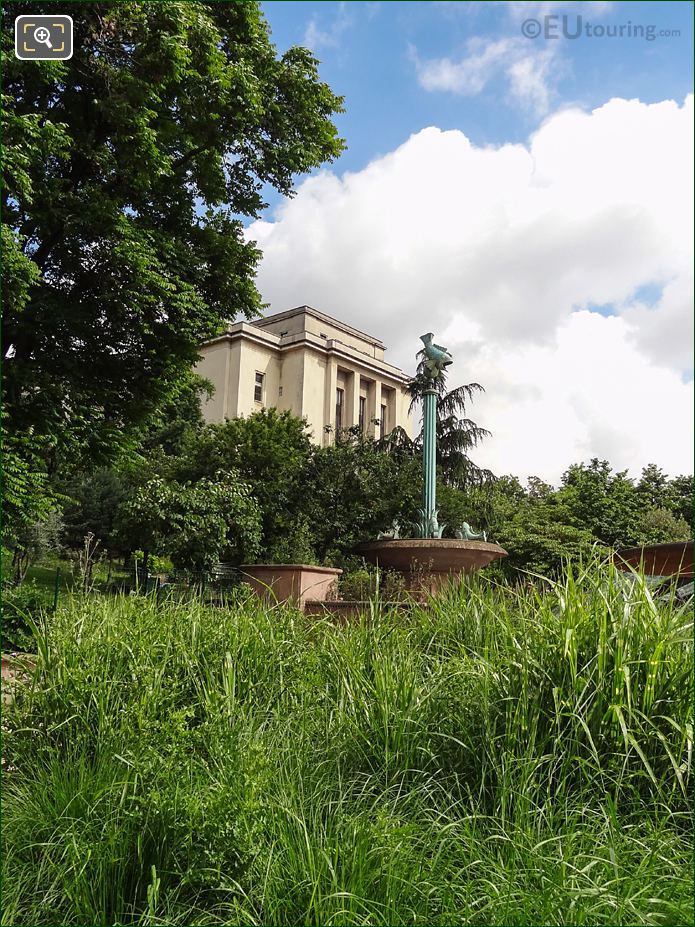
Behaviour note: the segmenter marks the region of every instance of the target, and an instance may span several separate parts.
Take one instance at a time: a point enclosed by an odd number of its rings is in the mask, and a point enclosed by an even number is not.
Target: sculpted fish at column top
[[[433,343],[434,334],[430,332],[420,336],[424,344],[425,362],[425,369],[429,377],[434,380],[440,378],[443,370],[453,362],[453,358],[445,347]]]

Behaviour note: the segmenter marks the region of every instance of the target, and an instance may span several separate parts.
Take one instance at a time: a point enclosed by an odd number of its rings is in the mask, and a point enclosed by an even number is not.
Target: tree
[[[569,523],[561,508],[545,502],[526,505],[517,511],[510,519],[499,525],[493,537],[509,554],[501,563],[504,574],[512,575],[519,570],[529,571],[545,576],[557,575],[568,558],[573,560],[589,555],[597,545],[600,551],[604,550],[589,531]]]
[[[253,414],[246,418],[231,419],[222,424],[209,425],[201,431],[187,453],[178,463],[176,473],[178,479],[193,480],[212,476],[216,470],[233,467],[248,486],[262,513],[262,531],[261,554],[270,561],[285,557],[289,539],[298,543],[304,530],[301,526],[307,503],[306,471],[312,448],[306,422],[287,411],[281,412],[271,408]]]
[[[490,482],[479,487],[472,487],[463,494],[468,501],[466,518],[472,525],[484,527],[490,533],[498,524],[511,516],[529,501],[529,493],[515,476],[503,475]]]
[[[336,561],[349,554],[358,542],[374,538],[397,518],[404,527],[415,520],[421,492],[419,464],[416,460],[398,461],[382,450],[377,442],[359,432],[358,428],[350,428],[338,435],[334,445],[314,449],[307,473],[305,497],[317,555],[320,562],[330,559]]]
[[[441,377],[434,381],[434,386],[437,392],[436,413],[437,439],[437,467],[443,481],[446,485],[461,489],[482,485],[494,479],[492,472],[478,466],[469,458],[469,451],[491,433],[465,417],[467,403],[471,402],[475,393],[485,391],[479,383],[463,385],[451,390],[446,390],[446,372],[442,371]],[[395,429],[381,441],[380,445],[390,452],[410,456],[421,453],[423,441],[423,430],[413,441],[401,427]],[[411,397],[410,412],[422,404],[425,390],[432,388],[433,381],[426,375],[424,361],[424,350],[417,354],[420,359],[415,377],[411,379],[408,387]]]
[[[678,518],[682,518],[690,527],[692,533],[693,519],[694,485],[693,475],[679,475],[669,481],[666,491],[666,499],[669,510]]]
[[[654,464],[648,464],[642,471],[640,479],[636,485],[636,489],[642,503],[647,506],[654,507],[664,507],[666,489],[668,484],[668,478],[661,468]]]
[[[174,393],[196,359],[199,341],[218,333],[228,318],[256,316],[262,306],[253,279],[260,252],[243,235],[241,216],[257,217],[264,205],[261,189],[266,184],[289,196],[295,176],[336,157],[343,147],[330,117],[341,110],[341,99],[318,79],[316,59],[305,49],[293,47],[278,58],[258,3],[169,0],[159,3],[124,0],[117,2],[63,3],[60,9],[74,20],[74,54],[70,61],[21,63],[11,49],[14,17],[35,11],[29,2],[6,2],[2,14],[4,52],[3,245],[7,247],[5,281],[9,297],[3,319],[3,341],[7,356],[4,384],[10,436],[41,438],[44,467],[54,472],[63,459],[85,457],[97,465],[114,459],[124,442]]]
[[[31,523],[24,523],[19,530],[15,539],[12,564],[14,584],[19,587],[26,577],[27,571],[32,562],[39,560],[49,554],[57,555],[60,551],[62,546],[63,523],[61,509],[55,508],[42,513],[41,518]]]
[[[689,524],[683,519],[674,515],[669,510],[652,505],[643,511],[639,520],[638,543],[643,544],[655,544],[691,540],[692,534]]]
[[[192,373],[182,383],[180,387],[148,421],[140,436],[139,455],[150,456],[154,453],[170,458],[182,457],[194,446],[200,437],[205,425],[201,407],[201,399],[205,396],[209,397],[213,391],[212,383]]]
[[[559,493],[560,499],[566,507],[571,524],[589,531],[604,544],[618,547],[630,545],[637,542],[637,529],[640,511],[640,500],[633,482],[627,476],[625,471],[613,473],[608,461],[593,458],[589,464],[573,464],[562,476],[562,487]]]
[[[64,485],[64,493],[69,499],[64,508],[65,536],[65,545],[74,550],[82,548],[85,536],[91,533],[99,542],[102,550],[107,551],[110,557],[121,552],[127,552],[131,546],[119,531],[118,513],[121,506],[135,489],[124,472],[115,468],[108,468],[89,473],[80,472]]]
[[[215,481],[204,479],[194,484],[171,482],[158,478],[149,481],[122,507],[121,522],[146,555],[150,552],[167,554],[177,568],[199,572],[207,570],[224,555],[229,561],[238,563],[254,557],[257,553],[260,539],[260,518],[257,505],[250,494],[249,488],[238,479],[238,473],[217,473]]]
[[[58,501],[54,493],[50,490],[42,456],[45,446],[31,431],[24,434],[8,434],[4,432],[2,436],[2,453],[3,463],[2,484],[3,506],[3,543],[13,548],[20,543],[20,536],[31,526],[53,511]],[[8,417],[3,410],[3,426]]]
[[[496,571],[511,578],[521,570],[547,575],[556,575],[568,558],[573,559],[588,554],[597,540],[586,527],[577,525],[561,493],[537,477],[529,476],[526,489],[515,476],[502,476],[490,484],[468,492],[470,521],[487,530],[489,539],[499,543],[509,555],[496,566]]]

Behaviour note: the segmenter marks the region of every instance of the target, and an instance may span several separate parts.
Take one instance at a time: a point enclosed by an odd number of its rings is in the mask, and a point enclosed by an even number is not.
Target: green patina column
[[[423,537],[428,537],[433,535],[432,527],[436,520],[436,426],[436,413],[437,391],[431,388],[424,392],[423,466],[423,518],[427,533],[423,533]]]
[[[452,358],[447,349],[433,343],[433,333],[428,333],[420,337],[424,344],[423,354],[422,371],[431,384],[423,393],[423,500],[419,533],[421,538],[441,538],[442,527],[438,525],[436,503],[436,452],[437,430],[437,405],[438,391],[435,384],[441,379],[445,368],[452,363]]]

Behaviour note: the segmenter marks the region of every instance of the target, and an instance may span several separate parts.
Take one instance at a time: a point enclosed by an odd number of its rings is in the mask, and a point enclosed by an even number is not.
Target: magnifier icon
[[[50,40],[50,31],[45,27],[40,26],[35,29],[34,34],[34,39],[37,43],[41,43],[46,45],[50,49],[54,48],[53,47]]]

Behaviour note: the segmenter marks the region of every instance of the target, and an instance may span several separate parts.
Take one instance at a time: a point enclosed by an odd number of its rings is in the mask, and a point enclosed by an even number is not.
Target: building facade
[[[230,324],[223,334],[204,343],[200,349],[201,357],[195,372],[211,381],[215,388],[213,396],[203,404],[203,414],[207,422],[221,422],[228,418],[247,416],[260,409],[272,407],[306,418],[316,444],[332,443],[336,430],[357,425],[367,434],[378,437],[401,425],[412,437],[412,424],[408,410],[410,399],[407,389],[409,378],[402,370],[383,361],[385,348],[382,342],[308,306],[302,306],[258,320]]]

